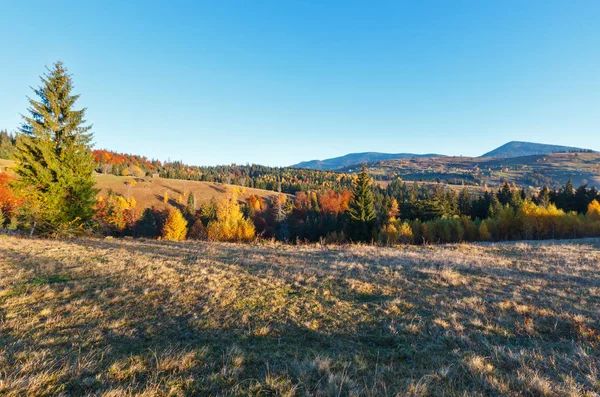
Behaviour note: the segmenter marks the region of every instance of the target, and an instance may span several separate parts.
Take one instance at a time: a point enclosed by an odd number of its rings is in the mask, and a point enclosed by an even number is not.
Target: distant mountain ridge
[[[420,158],[437,157],[442,155],[436,154],[425,154],[399,153],[395,154],[374,152],[365,152],[361,153],[351,153],[343,156],[322,160],[314,160],[301,162],[290,167],[295,168],[304,168],[320,170],[334,170],[355,165],[357,164],[368,163],[386,160],[409,158]]]
[[[362,153],[351,153],[343,156],[321,160],[304,161],[291,166],[293,168],[304,168],[320,170],[337,170],[365,163],[371,163],[379,161],[413,158],[427,158],[445,156],[440,154],[427,154],[399,153],[395,154],[374,152],[364,152]],[[508,158],[548,154],[558,152],[591,152],[593,150],[574,147],[546,144],[517,141],[511,141],[479,157],[484,158]]]
[[[537,143],[518,141],[511,141],[495,149],[480,156],[482,158],[509,158],[536,155],[541,155],[559,152],[568,152],[577,151],[581,152],[586,151],[590,151],[592,150],[574,147]]]

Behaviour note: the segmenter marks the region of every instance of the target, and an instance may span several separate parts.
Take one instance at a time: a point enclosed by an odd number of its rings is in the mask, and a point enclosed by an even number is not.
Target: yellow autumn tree
[[[388,212],[388,217],[391,218],[396,218],[400,214],[399,207],[398,203],[396,199],[392,199],[392,200],[389,211]]]
[[[137,217],[136,204],[136,200],[132,198],[128,200],[121,196],[110,192],[106,199],[99,197],[96,207],[96,212],[95,217],[99,222],[106,233],[119,233],[124,231],[128,226],[132,226],[135,222]]]
[[[409,244],[413,242],[413,232],[411,227],[407,222],[403,222],[399,225],[398,230],[398,241],[401,243],[405,244]]]
[[[208,224],[207,231],[208,239],[215,241],[250,241],[254,239],[255,235],[255,228],[252,222],[244,217],[237,200],[237,193],[235,190],[234,193],[223,199],[218,203],[217,208],[216,220],[212,221]]]
[[[395,225],[391,222],[385,225],[384,225],[382,229],[379,234],[379,238],[381,243],[388,245],[393,245],[397,243],[398,239],[398,231]]]
[[[176,208],[171,208],[169,212],[162,231],[162,238],[167,240],[180,241],[185,239],[187,232],[187,222],[180,211]]]
[[[588,206],[587,212],[587,216],[591,218],[596,221],[600,221],[600,204],[597,200],[593,200]]]
[[[168,193],[166,190],[163,196],[163,201],[164,203],[168,203],[169,202],[169,198]]]
[[[481,222],[479,229],[479,239],[483,241],[487,241],[491,240],[491,235],[488,228],[486,221],[485,220]]]

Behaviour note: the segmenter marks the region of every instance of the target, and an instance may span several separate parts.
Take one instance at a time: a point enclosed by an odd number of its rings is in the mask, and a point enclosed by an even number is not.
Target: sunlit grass
[[[469,244],[399,248],[220,244],[183,242],[179,243],[111,239],[60,241],[0,237],[0,395],[285,395],[552,395],[593,396],[600,392],[600,239],[560,243]]]

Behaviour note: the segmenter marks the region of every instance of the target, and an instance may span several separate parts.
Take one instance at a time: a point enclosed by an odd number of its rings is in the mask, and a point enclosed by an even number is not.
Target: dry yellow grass
[[[296,246],[92,239],[57,241],[0,236],[0,395],[216,395],[427,396],[505,395],[596,396],[600,391],[600,240],[395,248]]]
[[[212,199],[219,200],[231,192],[234,187],[239,190],[238,199],[244,201],[252,194],[265,199],[272,199],[277,193],[273,191],[243,187],[219,183],[193,181],[159,178],[147,178],[140,180],[133,186],[129,187],[126,183],[136,178],[103,174],[95,174],[96,180],[96,187],[99,191],[99,196],[106,196],[109,189],[125,197],[130,196],[135,199],[139,209],[154,207],[163,209],[178,205],[178,199],[180,195],[185,205],[187,199],[190,192],[194,194],[199,205]],[[15,161],[0,159],[0,172],[10,172],[10,167],[14,167]],[[169,204],[164,203],[163,198],[166,192],[169,199]]]
[[[240,190],[238,196],[239,200],[245,200],[252,194],[265,198],[271,198],[277,194],[276,192],[217,183],[158,178],[150,178],[137,182],[134,186],[130,187],[125,183],[135,178],[119,176],[96,174],[96,188],[100,189],[99,195],[105,197],[109,188],[125,197],[131,196],[136,200],[138,208],[154,207],[159,208],[168,208],[172,205],[177,205],[179,196],[181,196],[182,203],[186,204],[189,193],[192,192],[196,198],[198,205],[212,199],[219,200],[236,188]],[[164,203],[163,198],[166,191],[170,204]]]

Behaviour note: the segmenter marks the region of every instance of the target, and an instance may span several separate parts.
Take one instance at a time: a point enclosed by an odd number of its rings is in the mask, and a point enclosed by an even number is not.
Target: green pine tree
[[[349,215],[351,222],[351,234],[357,241],[369,241],[373,239],[374,233],[373,234],[376,219],[376,215],[373,196],[371,188],[371,180],[364,166],[363,166],[354,187],[354,196],[353,200],[350,204]]]
[[[27,197],[38,202],[31,208],[37,208],[36,213],[28,215],[33,218],[32,231],[38,226],[37,231],[43,234],[52,234],[67,228],[71,230],[80,229],[93,218],[97,191],[94,187],[95,182],[93,176],[94,165],[91,149],[92,134],[89,132],[92,126],[86,126],[84,118],[86,109],[74,110],[74,105],[79,96],[71,93],[73,86],[71,77],[60,60],[41,79],[42,85],[34,91],[38,100],[30,99],[29,116],[23,116],[24,122],[21,128],[22,135],[18,143],[16,157],[18,165],[16,171],[19,177],[19,185],[27,191]]]

